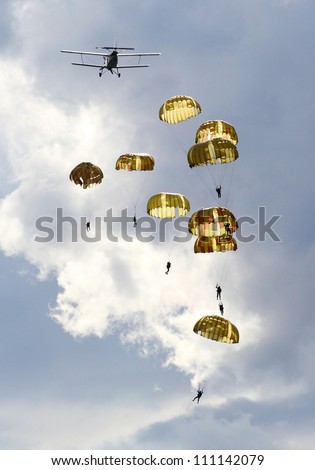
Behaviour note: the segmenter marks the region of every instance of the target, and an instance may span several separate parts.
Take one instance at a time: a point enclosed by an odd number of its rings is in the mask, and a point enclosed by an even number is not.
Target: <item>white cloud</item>
[[[156,344],[169,352],[166,364],[174,364],[187,374],[195,376],[195,382],[203,380],[212,372],[225,353],[223,348],[210,352],[209,344],[193,334],[192,327],[199,317],[215,308],[215,301],[209,304],[208,267],[204,259],[197,260],[192,253],[192,244],[177,244],[173,251],[175,260],[170,275],[166,277],[164,273],[168,250],[160,249],[156,243],[125,242],[121,240],[116,244],[103,238],[99,243],[67,242],[36,243],[33,235],[38,235],[34,227],[35,219],[43,215],[55,216],[55,207],[65,207],[64,214],[79,216],[87,199],[92,198],[92,209],[98,214],[104,213],[104,207],[109,208],[126,198],[118,186],[113,184],[115,176],[113,170],[115,150],[109,136],[115,134],[118,119],[110,120],[112,104],[105,109],[94,104],[87,106],[81,105],[70,112],[37,95],[33,82],[18,65],[6,61],[5,66],[6,73],[1,77],[2,91],[11,88],[10,99],[4,101],[4,112],[10,114],[6,126],[6,145],[14,179],[19,186],[3,200],[1,207],[1,217],[7,220],[7,230],[1,234],[1,245],[7,254],[22,254],[39,269],[41,279],[51,271],[55,274],[62,291],[58,296],[52,316],[65,330],[74,336],[95,335],[101,337],[110,333],[123,331],[123,341],[138,342],[151,350]],[[95,189],[96,199],[91,189],[84,193],[73,186],[68,179],[69,170],[79,161],[91,160],[102,167],[105,175],[103,186]],[[258,329],[254,322],[249,328]],[[186,310],[177,314],[183,305]],[[95,159],[85,158],[96,155]],[[212,365],[209,367],[210,353]]]

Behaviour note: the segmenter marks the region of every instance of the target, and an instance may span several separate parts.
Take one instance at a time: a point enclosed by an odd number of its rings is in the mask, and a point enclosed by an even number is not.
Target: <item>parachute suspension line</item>
[[[215,264],[214,277],[215,275],[215,283],[220,285],[222,288],[222,264],[219,270],[218,264]]]
[[[218,282],[218,284],[222,285],[224,284],[223,279],[225,279],[227,272],[228,260],[226,259],[223,264],[222,267]]]
[[[218,187],[222,186],[222,178],[218,177],[217,173],[219,169],[214,167],[219,165],[205,165],[201,166],[195,167],[195,171],[203,181],[204,185],[205,184],[208,191],[216,202],[218,202],[218,195],[216,189]],[[217,205],[222,205],[218,203]]]
[[[170,243],[166,242],[166,250],[168,257],[169,261],[170,260],[174,249],[174,246],[172,242]]]
[[[216,187],[221,187],[222,196],[221,197],[224,201],[223,205],[227,206],[230,194],[232,178],[234,171],[234,167],[230,168],[229,165],[231,164],[223,163],[219,163],[215,165],[211,168],[210,166],[209,171],[213,170],[212,171],[216,174],[217,172],[215,181]],[[222,203],[218,204],[222,206]]]
[[[141,177],[136,179],[141,179],[142,176],[142,180],[137,189],[137,194],[136,198],[133,199],[135,211],[140,200],[145,188],[148,184],[148,176],[144,174],[141,174],[145,172],[139,172],[140,174],[134,176],[137,176]],[[144,173],[149,173],[147,172],[146,172]]]
[[[87,208],[88,218],[87,222],[91,222],[90,221],[92,217],[92,196],[90,192],[89,192],[87,196]],[[89,191],[92,188],[88,188]]]
[[[169,261],[170,261],[172,253],[174,249],[173,233],[170,234],[167,226],[173,223],[173,219],[168,219],[166,223],[162,222],[166,219],[158,219],[157,223],[158,231],[158,240],[160,245],[162,245],[163,249],[163,250],[166,254],[168,262]],[[161,232],[161,225],[163,224],[164,239],[162,241]]]
[[[81,195],[79,207],[80,213],[80,224],[83,220],[82,219],[86,218],[86,222],[89,222],[91,218],[91,211],[92,213],[91,207],[91,203],[90,199],[91,195],[90,192],[91,188],[87,188],[84,192],[80,191]]]
[[[83,191],[78,191],[79,193],[77,197],[77,198],[79,201],[79,221],[81,225],[82,217],[86,217],[86,205],[85,194],[83,194]],[[75,187],[74,191],[79,189]]]
[[[235,167],[232,162],[232,166],[233,165],[229,175],[229,178],[225,178],[225,180],[227,183],[226,188],[224,188],[224,196],[225,204],[227,207],[230,201],[230,197],[232,185],[233,176],[234,176]],[[227,173],[227,170],[225,170],[225,173]]]
[[[137,195],[139,196],[135,199],[133,199],[134,214],[136,217],[136,212],[140,197],[140,195]]]
[[[218,196],[216,191],[216,187],[218,187],[220,179],[216,178],[215,176],[215,172],[216,168],[211,168],[214,166],[212,165],[201,165],[203,166],[198,166],[191,168],[192,173],[197,175],[197,177],[206,190],[216,202],[218,198]]]
[[[211,183],[212,183],[213,192],[215,196],[216,200],[217,199],[216,188],[222,185],[222,180],[217,173],[219,173],[220,169],[216,168],[217,165],[213,166],[214,165],[205,165],[205,171],[209,174]]]
[[[223,164],[219,163],[215,165],[207,165],[197,166],[191,169],[193,173],[197,174],[200,181],[207,191],[213,198],[218,204],[216,205],[222,205],[222,200],[224,200],[224,204],[227,205],[229,201],[235,167],[228,168],[228,164]],[[222,190],[221,202],[216,191],[216,188],[221,186]]]
[[[197,177],[201,183],[205,188],[206,192],[210,194],[212,198],[216,199],[216,194],[215,187],[213,184],[209,184],[209,179],[203,167],[196,167],[191,169],[192,173],[197,176]]]
[[[121,182],[128,197],[128,201],[133,205],[134,216],[136,216],[137,208],[139,202],[142,196],[144,188],[148,183],[148,178],[144,171],[122,171]],[[130,182],[133,178],[136,189],[130,189]],[[128,204],[125,205],[128,206]],[[141,180],[142,177],[142,182]]]
[[[231,266],[231,259],[227,253],[225,254],[227,255],[220,265],[221,267],[216,266],[215,274],[216,278],[216,283],[223,287],[226,285],[226,281],[229,275],[230,270]],[[217,254],[222,256],[222,252]]]
[[[136,207],[137,205],[136,201],[135,201],[133,196],[125,181],[124,182],[122,177],[122,184],[127,194],[129,201],[131,201],[132,204],[134,208],[134,212],[136,211]]]

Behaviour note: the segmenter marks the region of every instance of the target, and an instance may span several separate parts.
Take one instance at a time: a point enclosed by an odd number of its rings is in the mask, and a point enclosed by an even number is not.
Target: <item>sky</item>
[[[1,325],[0,358],[0,449],[315,449],[314,294],[315,255],[313,205],[314,193],[313,181],[314,167],[312,137],[314,118],[314,2],[310,0],[167,1],[115,0],[2,0],[0,8],[1,103],[0,108],[0,197]],[[238,249],[235,253],[193,254],[194,236],[180,243],[172,241],[173,229],[167,230],[166,243],[142,240],[129,222],[127,242],[120,224],[113,225],[113,235],[102,218],[111,214],[118,217],[125,211],[133,218],[135,201],[137,218],[146,217],[146,204],[151,195],[164,191],[186,195],[192,208],[187,217],[200,208],[218,205],[211,181],[204,179],[206,172],[188,168],[187,154],[199,125],[214,118],[232,123],[237,132],[239,159],[227,168],[223,184],[222,201],[242,223],[237,235]],[[161,52],[161,56],[142,59],[150,68],[121,71],[121,78],[106,72],[100,79],[97,69],[71,66],[72,56],[59,53],[63,49],[94,51],[96,46],[111,46],[116,39],[120,47],[133,47],[140,52]],[[194,334],[193,326],[202,316],[219,314],[214,285],[220,280],[226,318],[239,328],[240,342],[232,345],[211,341]],[[159,120],[159,108],[166,99],[176,95],[189,95],[201,103],[200,115],[174,126]],[[155,156],[155,171],[136,175],[115,171],[115,162],[121,154],[142,152]],[[85,191],[70,182],[68,173],[82,161],[90,161],[103,169],[103,184]],[[101,222],[100,239],[87,241],[80,232],[81,216],[91,220],[90,238],[96,235],[97,217]],[[64,222],[61,240],[57,238],[57,212],[77,222],[78,238],[73,241],[70,223]],[[45,234],[37,229],[42,216],[54,234],[50,242],[41,240]],[[205,389],[200,403],[191,402],[199,385]],[[170,257],[172,264],[169,276],[165,276],[165,265]],[[273,220],[272,231],[265,230],[269,220]]]

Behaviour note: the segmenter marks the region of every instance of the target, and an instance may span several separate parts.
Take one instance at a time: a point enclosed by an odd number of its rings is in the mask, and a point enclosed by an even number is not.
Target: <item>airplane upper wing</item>
[[[139,57],[142,56],[158,56],[162,54],[160,53],[118,53],[117,55],[122,57],[123,56],[135,56]]]
[[[83,55],[91,55],[104,57],[108,57],[110,55],[109,53],[91,52],[82,51],[68,50],[61,50],[61,52],[66,53],[78,54]]]
[[[83,55],[99,56],[104,57],[109,57],[110,55],[109,53],[99,52],[78,51],[75,50],[61,50],[61,52],[66,53],[78,54]],[[117,55],[121,57],[134,56],[140,57],[143,56],[157,56],[162,54],[160,53],[118,53]]]

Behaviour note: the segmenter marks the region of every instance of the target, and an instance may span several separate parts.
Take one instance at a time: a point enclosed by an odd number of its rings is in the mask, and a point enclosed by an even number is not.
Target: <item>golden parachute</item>
[[[202,124],[198,129],[196,133],[195,143],[200,143],[208,141],[217,138],[221,138],[229,141],[236,145],[238,142],[238,137],[235,128],[230,124],[224,121],[220,120],[211,120]]]
[[[230,344],[239,342],[239,333],[237,328],[229,321],[222,317],[218,316],[204,316],[194,325],[193,331],[197,334],[206,338],[225,343],[230,343]]]
[[[231,236],[223,235],[225,236],[209,237],[201,236],[196,239],[194,246],[194,253],[210,253],[230,251],[237,251],[237,243],[235,239]]]
[[[155,162],[153,157],[146,153],[129,153],[127,154],[121,155],[118,159],[116,163],[116,170],[139,171],[153,171]]]
[[[213,139],[198,143],[194,145],[189,149],[187,157],[190,168],[198,166],[209,165],[215,165],[219,163],[229,163],[235,161],[239,156],[238,151],[235,144],[230,141],[226,139],[218,138]]]
[[[80,185],[84,189],[91,187],[102,182],[103,177],[103,173],[101,169],[97,166],[89,162],[82,162],[74,168],[71,172],[69,176],[70,180],[74,182],[76,185]]]
[[[147,203],[147,213],[152,216],[160,218],[173,218],[179,216],[185,216],[190,210],[190,204],[187,198],[181,194],[171,193],[158,193],[150,198]]]
[[[238,227],[235,217],[232,212],[227,209],[223,207],[212,207],[201,209],[194,213],[191,217],[188,224],[188,231],[194,235],[208,237],[213,237],[224,236],[226,233],[226,229],[225,224],[229,224],[229,230],[231,233],[236,231]]]
[[[201,108],[199,103],[194,99],[188,96],[179,95],[170,98],[164,102],[159,111],[159,116],[160,120],[164,121],[170,124],[175,124],[193,117],[197,116],[201,112]]]

